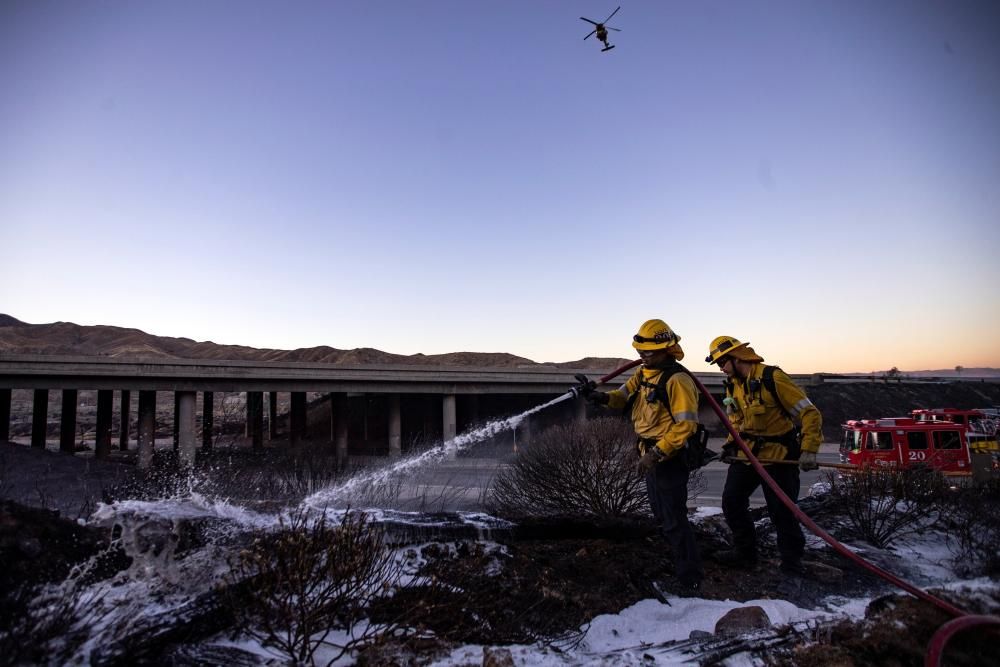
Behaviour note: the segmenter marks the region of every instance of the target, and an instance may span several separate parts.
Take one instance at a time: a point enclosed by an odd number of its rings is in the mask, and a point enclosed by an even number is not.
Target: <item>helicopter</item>
[[[620,5],[603,21],[599,23],[585,17],[579,17],[583,20],[594,25],[594,29],[584,37],[584,41],[596,33],[597,38],[605,45],[601,52],[604,52],[616,47],[612,44],[608,43],[608,30],[620,31],[620,29],[606,26],[607,21],[611,19],[620,9]]]

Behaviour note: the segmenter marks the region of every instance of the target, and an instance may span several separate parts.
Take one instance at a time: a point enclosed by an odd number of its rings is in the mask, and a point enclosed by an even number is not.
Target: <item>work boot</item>
[[[741,549],[734,548],[717,551],[714,555],[714,558],[717,562],[739,568],[750,568],[756,565],[757,561],[757,557],[755,552],[748,552]]]
[[[778,583],[776,590],[777,594],[787,599],[796,597],[801,592],[803,583],[802,579],[796,575],[790,575]]]

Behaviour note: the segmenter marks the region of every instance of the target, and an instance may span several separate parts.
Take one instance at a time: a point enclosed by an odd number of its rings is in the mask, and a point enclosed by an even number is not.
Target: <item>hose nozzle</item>
[[[573,377],[578,381],[579,384],[571,388],[570,392],[577,398],[581,396],[585,398],[595,391],[597,386],[595,382],[588,379],[586,375],[582,374],[577,374]]]

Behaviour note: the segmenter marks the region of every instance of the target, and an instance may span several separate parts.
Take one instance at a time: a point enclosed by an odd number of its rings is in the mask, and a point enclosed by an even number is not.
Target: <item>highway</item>
[[[481,510],[479,502],[494,476],[507,465],[502,457],[462,458],[441,461],[407,473],[406,495],[426,499],[426,505],[433,505],[433,498],[447,499],[447,509],[458,510]],[[690,506],[720,507],[722,492],[729,464],[713,462],[701,471],[703,491],[689,502]],[[832,469],[822,469],[802,473],[800,497],[808,495],[810,487],[815,483],[823,480]],[[838,443],[823,443],[818,459],[822,463],[839,463]],[[751,506],[764,506],[763,492],[758,490],[751,499]],[[721,449],[723,439],[711,439],[708,446],[717,452]]]

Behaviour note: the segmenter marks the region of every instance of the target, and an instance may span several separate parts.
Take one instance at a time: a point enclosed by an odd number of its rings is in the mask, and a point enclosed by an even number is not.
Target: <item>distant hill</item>
[[[953,368],[948,369],[905,371],[899,371],[903,377],[915,378],[926,377],[936,377],[940,378],[953,377],[957,378],[966,377],[1000,377],[1000,369],[987,367],[963,367],[960,373]],[[887,370],[870,373],[856,373],[859,375],[873,375],[880,378],[891,372]]]
[[[58,322],[46,324],[28,324],[6,314],[0,314],[0,354],[30,354],[86,356],[102,356],[118,358],[198,359],[237,361],[288,362],[311,362],[344,365],[416,365],[494,367],[519,367],[544,365],[529,359],[505,353],[456,352],[432,355],[400,355],[369,348],[344,350],[323,346],[291,350],[261,349],[245,346],[216,344],[210,341],[199,342],[186,338],[155,336],[137,329],[101,325],[83,326],[68,322]],[[547,364],[554,367],[609,370],[628,361],[624,359],[587,357],[582,360]]]
[[[972,367],[968,368],[963,368],[961,372],[958,372],[954,369],[932,370],[924,370],[911,372],[907,371],[906,374],[913,377],[1000,377],[1000,369],[985,367]]]
[[[87,326],[66,322],[31,324],[0,312],[0,354],[29,354],[83,356],[102,356],[127,359],[202,359],[236,361],[287,362],[309,362],[342,365],[406,365],[492,367],[520,367],[543,366],[607,371],[626,363],[630,359],[589,357],[567,362],[540,363],[526,358],[504,353],[454,352],[434,355],[399,355],[371,348],[340,349],[324,346],[286,350],[217,344],[213,342],[153,335],[137,329],[103,325]],[[960,374],[953,369],[900,371],[902,377],[1000,377],[1000,368],[964,368]],[[873,373],[854,373],[850,375],[872,375],[881,378],[890,371],[877,371]]]

